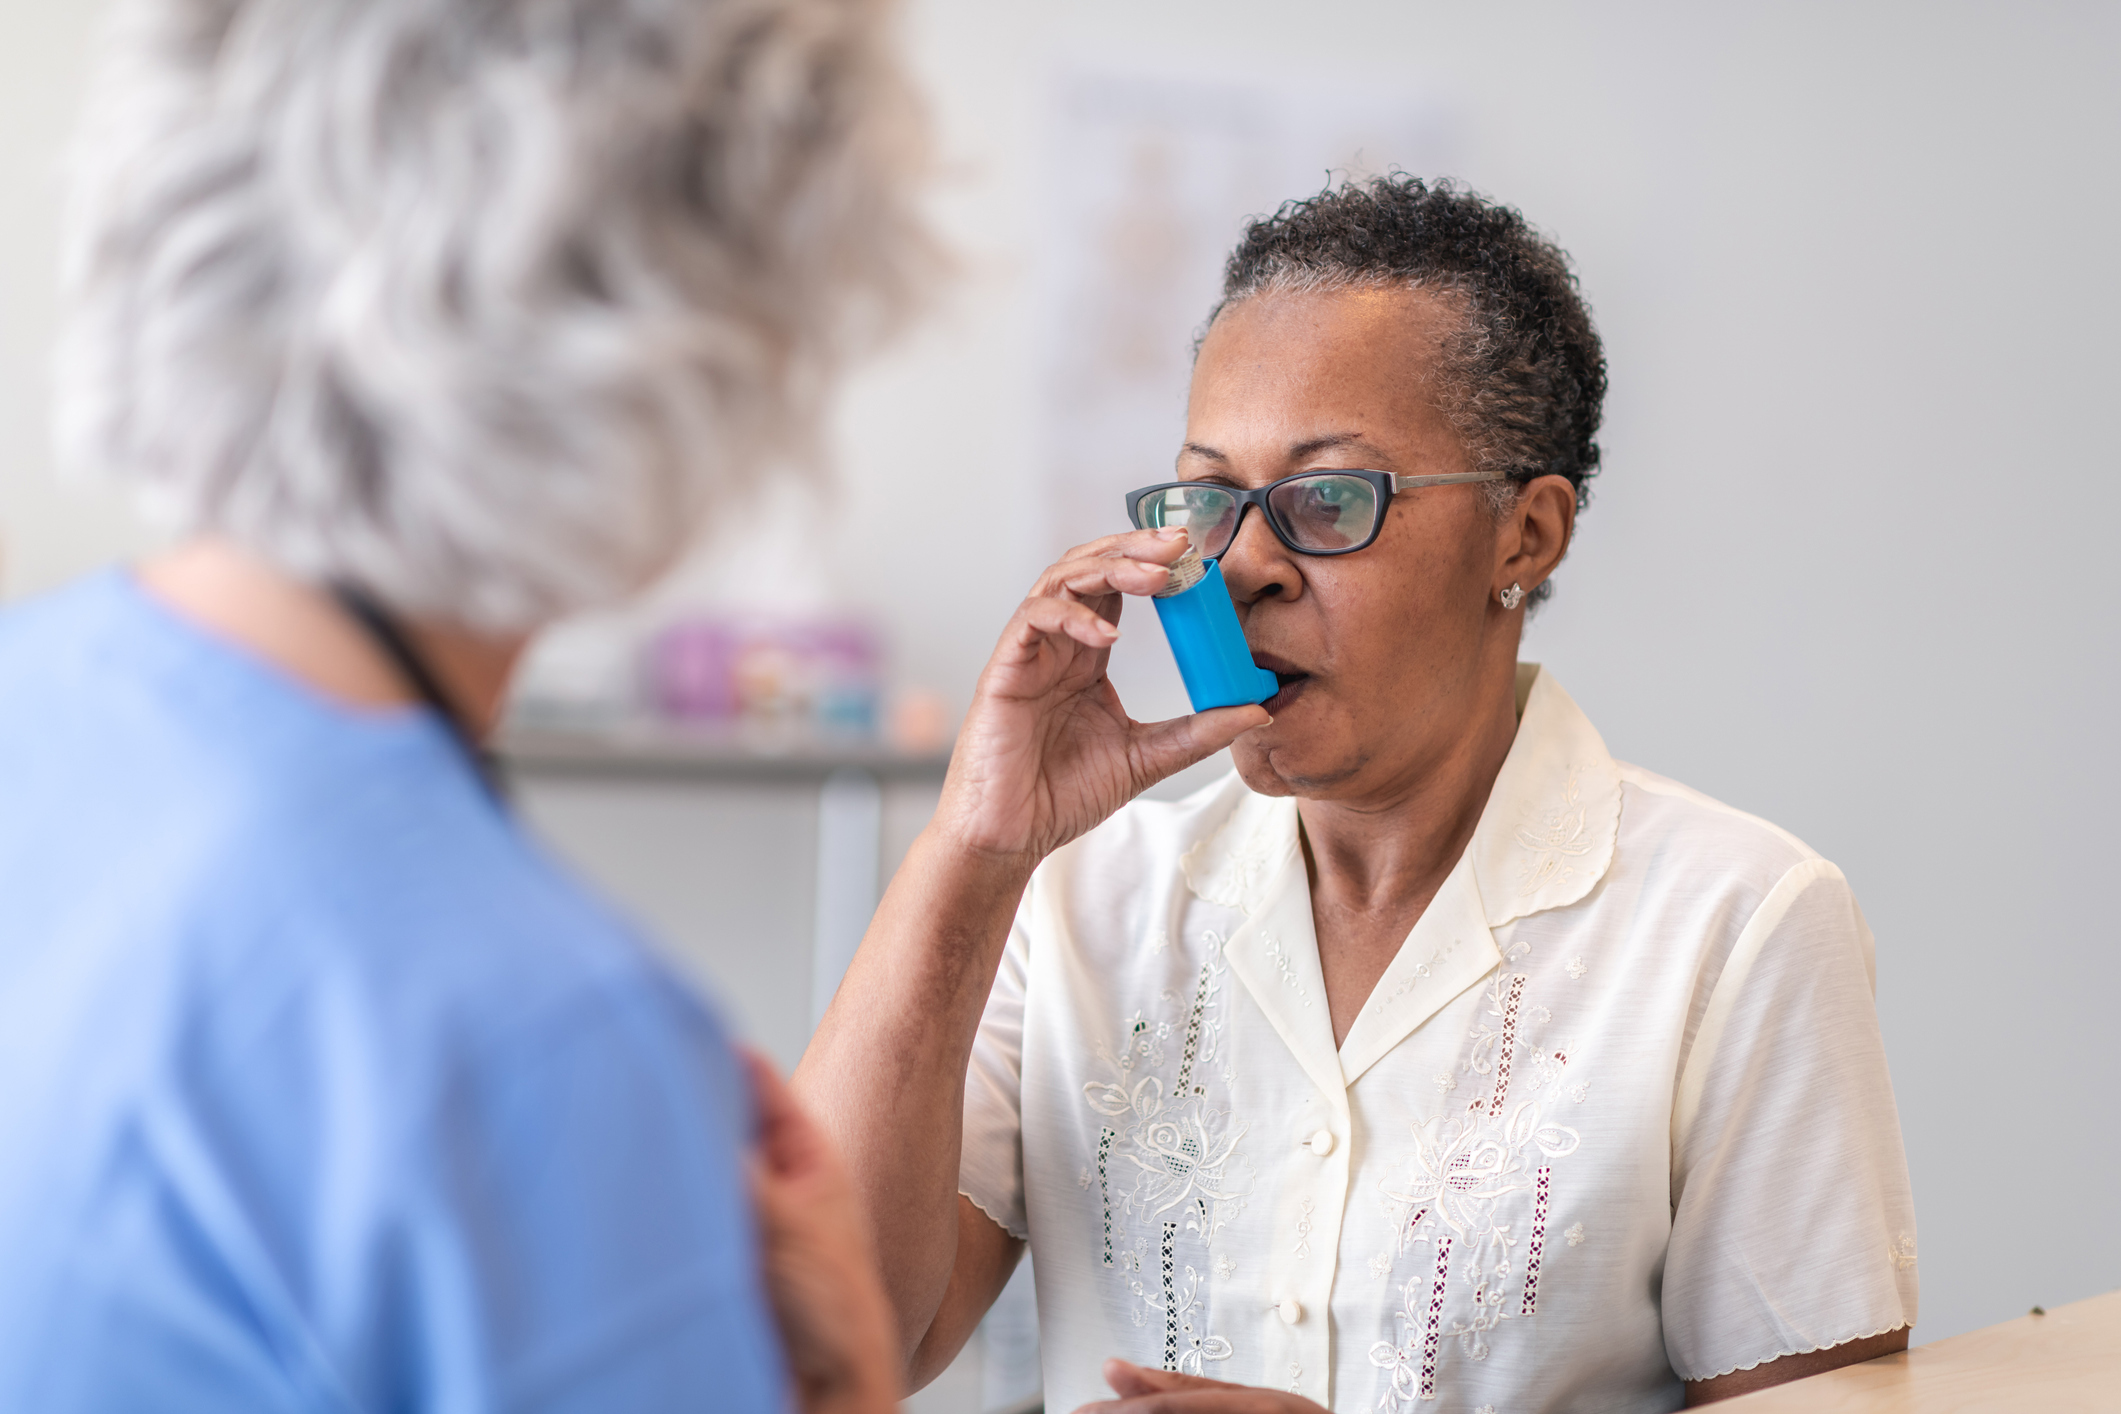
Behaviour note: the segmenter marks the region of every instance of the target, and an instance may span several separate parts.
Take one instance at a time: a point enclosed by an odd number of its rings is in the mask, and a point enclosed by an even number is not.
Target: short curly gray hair
[[[1608,369],[1601,341],[1567,255],[1516,212],[1445,180],[1432,183],[1397,173],[1339,185],[1250,222],[1226,263],[1222,298],[1208,318],[1253,296],[1389,286],[1423,288],[1456,304],[1460,324],[1446,342],[1433,384],[1440,409],[1456,428],[1475,468],[1502,471],[1509,479],[1489,484],[1490,503],[1499,516],[1511,506],[1521,483],[1549,473],[1569,479],[1581,510],[1603,459],[1598,439]],[[1554,593],[1552,578],[1535,587],[1529,601],[1534,610]]]
[[[931,251],[904,187],[921,140],[911,96],[887,45],[888,0],[120,0],[76,150],[57,417],[64,456],[136,487],[150,511],[181,532],[222,534],[303,577],[357,582],[402,610],[489,631],[519,631],[632,591],[687,548],[713,504],[751,468],[810,448],[830,372],[909,309]]]

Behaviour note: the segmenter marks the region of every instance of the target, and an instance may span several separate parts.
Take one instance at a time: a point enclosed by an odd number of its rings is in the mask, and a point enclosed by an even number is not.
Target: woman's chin
[[[1233,762],[1249,789],[1268,796],[1312,795],[1343,780],[1363,767],[1368,758],[1359,740],[1351,740],[1345,730],[1336,730],[1329,696],[1305,681],[1290,686],[1306,688],[1281,706],[1282,694],[1264,704],[1275,717],[1271,724],[1242,735],[1231,747]]]

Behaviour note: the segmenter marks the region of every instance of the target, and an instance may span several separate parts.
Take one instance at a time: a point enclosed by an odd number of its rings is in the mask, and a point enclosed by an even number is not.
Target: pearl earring
[[[1522,601],[1525,593],[1520,584],[1513,582],[1511,586],[1499,592],[1499,599],[1502,606],[1505,610],[1514,610]]]

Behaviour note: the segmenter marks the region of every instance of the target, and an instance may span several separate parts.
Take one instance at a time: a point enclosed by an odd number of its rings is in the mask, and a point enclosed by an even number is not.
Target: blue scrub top
[[[789,1395],[763,1290],[741,1167],[751,1119],[746,1085],[716,1022],[612,913],[561,873],[486,796],[439,721],[424,710],[359,711],[335,704],[171,615],[114,572],[0,615],[0,1408],[52,1414],[259,1410],[782,1410]]]

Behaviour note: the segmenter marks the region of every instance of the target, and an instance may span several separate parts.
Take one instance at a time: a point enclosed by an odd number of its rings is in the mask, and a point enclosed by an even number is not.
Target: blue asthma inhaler
[[[1263,702],[1280,690],[1275,674],[1254,664],[1217,561],[1203,559],[1192,546],[1170,568],[1169,582],[1152,600],[1177,663],[1193,709],[1198,712],[1214,708]]]

